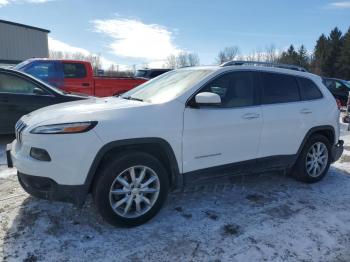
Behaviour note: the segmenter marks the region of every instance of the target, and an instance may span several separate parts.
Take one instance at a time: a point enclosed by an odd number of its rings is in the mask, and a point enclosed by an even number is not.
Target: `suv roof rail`
[[[237,60],[239,61],[229,61],[224,63],[220,65],[221,67],[230,66],[250,65],[255,66],[260,66],[271,67],[287,69],[304,72],[309,72],[304,68],[296,65],[284,64],[277,63],[271,62],[251,61],[241,61]]]

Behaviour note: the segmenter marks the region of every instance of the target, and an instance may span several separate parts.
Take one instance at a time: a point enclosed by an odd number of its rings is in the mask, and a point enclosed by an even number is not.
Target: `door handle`
[[[303,109],[299,112],[302,114],[310,114],[313,112],[309,109],[304,108],[305,109]]]
[[[90,86],[90,84],[88,83],[82,83],[82,86]]]
[[[245,114],[241,117],[244,119],[249,119],[247,120],[255,119],[260,117],[260,115],[256,113],[249,113]]]

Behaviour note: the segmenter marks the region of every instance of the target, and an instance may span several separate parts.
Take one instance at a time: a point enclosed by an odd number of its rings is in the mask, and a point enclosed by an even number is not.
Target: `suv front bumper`
[[[19,182],[25,191],[32,196],[48,200],[68,202],[72,203],[78,206],[82,206],[84,203],[89,190],[88,185],[61,185],[56,182],[52,179],[47,177],[33,176],[22,173],[18,171],[17,173]],[[6,149],[7,163],[8,167],[11,168],[13,167],[13,161],[11,155],[12,144],[8,144]]]
[[[32,176],[28,175],[18,172],[18,178],[19,182],[25,191],[32,196],[48,200],[68,202],[72,203],[78,206],[82,206],[84,204],[86,196],[88,193],[88,187],[85,185],[59,185],[53,180],[49,178],[45,177]]]
[[[343,152],[344,148],[344,142],[343,140],[339,140],[337,144],[335,145],[333,145],[332,150],[332,162],[336,162],[341,156]]]

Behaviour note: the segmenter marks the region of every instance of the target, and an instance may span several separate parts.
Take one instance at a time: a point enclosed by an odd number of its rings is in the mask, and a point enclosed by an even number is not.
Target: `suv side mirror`
[[[34,88],[33,90],[33,94],[38,95],[46,95],[47,93],[43,90],[39,88]]]
[[[211,92],[204,92],[200,93],[195,96],[195,100],[198,105],[220,105],[221,103],[221,99],[219,95]]]

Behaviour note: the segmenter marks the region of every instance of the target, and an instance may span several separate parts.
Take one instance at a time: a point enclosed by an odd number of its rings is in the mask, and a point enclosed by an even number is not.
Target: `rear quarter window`
[[[323,96],[317,85],[311,80],[306,78],[298,77],[297,79],[300,86],[302,100],[310,100],[319,99],[323,97]]]
[[[78,63],[64,63],[63,65],[64,77],[67,78],[85,78],[87,75],[86,69],[84,64]]]

